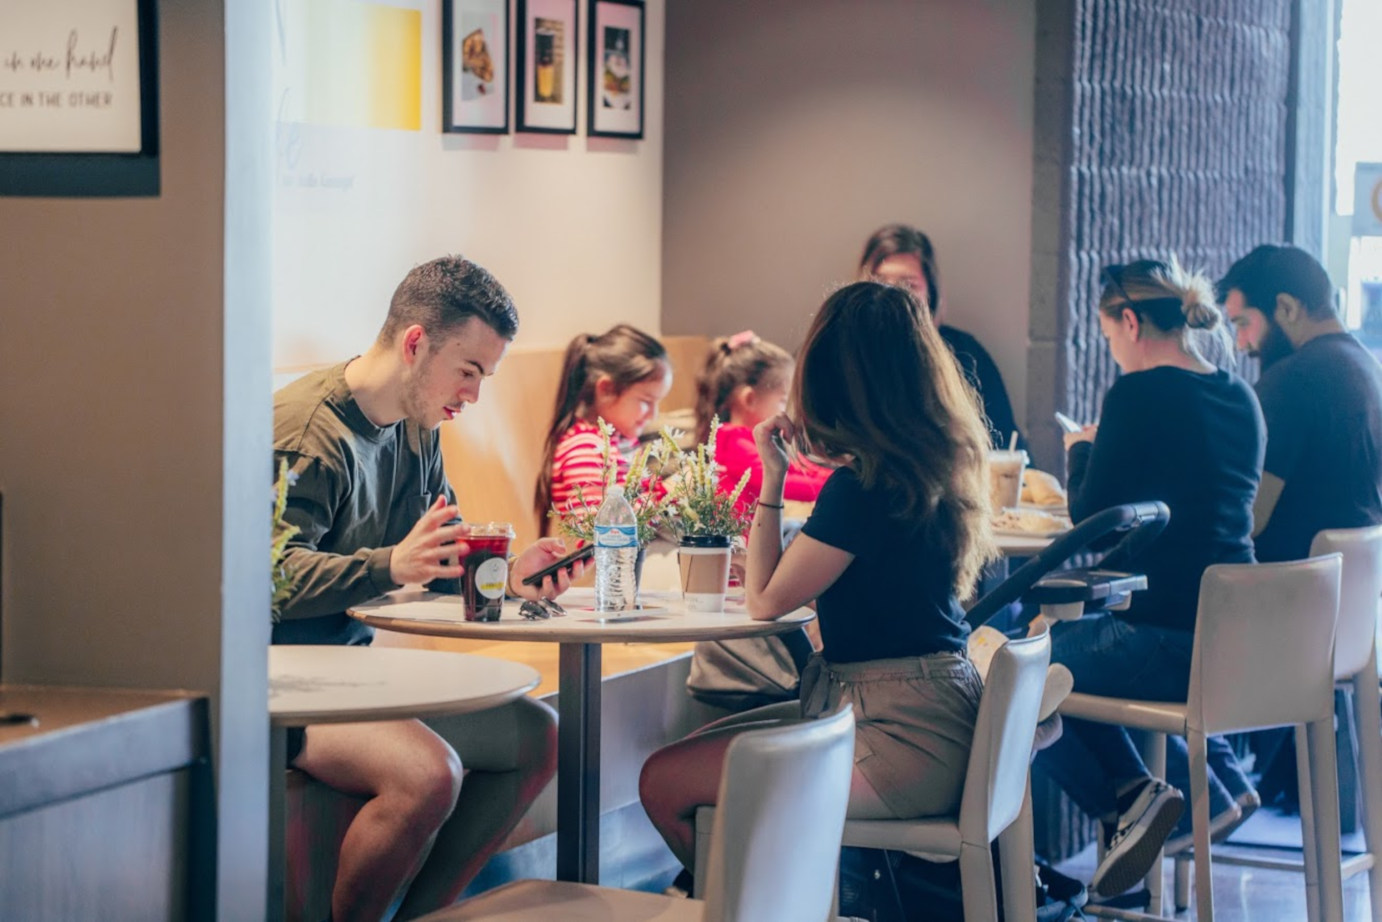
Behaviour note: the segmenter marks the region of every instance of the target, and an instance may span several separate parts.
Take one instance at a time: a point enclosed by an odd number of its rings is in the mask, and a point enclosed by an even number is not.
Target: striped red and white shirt
[[[577,422],[564,433],[557,445],[553,458],[551,497],[557,509],[565,509],[568,503],[576,499],[578,486],[586,503],[597,508],[603,498],[603,477],[602,440],[597,424],[581,420]],[[618,481],[624,483],[636,443],[615,432],[612,445],[618,456]]]

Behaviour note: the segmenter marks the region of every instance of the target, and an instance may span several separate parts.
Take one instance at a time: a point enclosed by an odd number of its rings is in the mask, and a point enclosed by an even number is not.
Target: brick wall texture
[[[1065,404],[1076,418],[1094,420],[1117,370],[1099,333],[1096,310],[1101,266],[1175,252],[1187,266],[1208,270],[1216,280],[1234,260],[1259,243],[1284,239],[1286,217],[1287,119],[1291,29],[1290,0],[1075,0],[1071,125],[1067,185],[1072,234],[1064,278],[1069,282],[1063,342]]]

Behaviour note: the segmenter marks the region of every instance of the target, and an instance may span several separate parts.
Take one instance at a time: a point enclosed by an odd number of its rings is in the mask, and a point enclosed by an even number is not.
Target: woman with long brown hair
[[[825,649],[808,663],[801,684],[801,717],[810,719],[852,702],[857,724],[855,766],[850,795],[851,818],[906,818],[950,813],[958,807],[981,690],[980,679],[965,653],[966,630],[958,598],[966,596],[994,551],[988,518],[987,437],[975,397],[917,296],[907,289],[862,281],[841,289],[824,302],[803,345],[793,380],[788,414],[778,414],[754,428],[765,475],[749,538],[746,589],[749,613],[768,621],[815,602]],[[712,725],[653,754],[643,768],[640,791],[644,807],[675,855],[689,865],[694,855],[694,809],[714,802],[724,753],[733,735],[754,724],[751,711],[731,725]],[[789,444],[836,466],[800,534],[784,551],[780,520]]]

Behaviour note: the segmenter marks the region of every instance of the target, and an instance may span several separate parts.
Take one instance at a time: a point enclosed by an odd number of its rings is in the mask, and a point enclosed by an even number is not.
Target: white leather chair
[[[1030,922],[1036,918],[1031,806],[1028,790],[1029,768],[1041,698],[1050,657],[1050,637],[1044,633],[1032,638],[1010,641],[995,652],[985,683],[959,813],[954,817],[907,820],[850,820],[845,823],[843,845],[909,851],[959,858],[964,912],[966,922],[984,922],[997,918],[998,906],[991,846],[998,839],[1005,915],[1010,922]]]
[[[830,910],[853,763],[854,717],[847,706],[826,718],[744,733],[732,741],[727,752],[706,874],[708,888],[705,902],[575,883],[531,880],[512,883],[425,917],[422,922],[506,922],[560,920],[567,922],[794,922],[826,918]]]
[[[1337,553],[1301,561],[1267,564],[1221,564],[1206,569],[1201,582],[1187,703],[1116,699],[1073,692],[1059,708],[1062,715],[1186,737],[1188,742],[1198,921],[1209,922],[1213,917],[1212,867],[1210,857],[1206,738],[1210,735],[1292,725],[1305,734],[1302,750],[1317,784],[1312,785],[1302,775],[1301,800],[1313,809],[1313,824],[1303,812],[1302,823],[1309,859],[1306,871],[1307,906],[1316,902],[1328,922],[1342,919],[1342,882],[1339,865],[1339,812],[1333,726],[1334,638],[1338,615],[1341,559]],[[1164,775],[1164,760],[1148,767],[1155,774]],[[1161,860],[1151,873],[1161,875]]]
[[[1313,557],[1337,552],[1342,555],[1342,573],[1334,658],[1334,681],[1351,685],[1355,695],[1354,720],[1358,740],[1359,784],[1363,797],[1363,831],[1367,851],[1343,861],[1340,869],[1344,879],[1367,870],[1373,922],[1382,922],[1382,704],[1379,694],[1376,640],[1382,603],[1382,525],[1351,529],[1322,530],[1310,546]],[[1260,867],[1301,870],[1304,864],[1280,859],[1223,857],[1223,862]],[[1176,871],[1177,906],[1186,904],[1182,889],[1189,878],[1178,855]],[[1297,764],[1303,778],[1309,779],[1308,751],[1297,736]],[[1302,799],[1302,818],[1307,830],[1311,825],[1311,803]],[[1318,917],[1312,904],[1309,918],[1314,922]],[[1308,862],[1311,850],[1303,848]]]
[[[965,917],[970,922],[996,920],[998,909],[991,845],[996,838],[1000,843],[1005,917],[1013,922],[1031,922],[1035,917],[1031,804],[1028,794],[1028,771],[1050,652],[1050,637],[1045,634],[1007,643],[994,654],[981,700],[959,814],[955,817],[933,817],[909,820],[851,820],[845,822],[842,845],[916,851],[960,860]],[[718,823],[717,811],[707,807],[697,811],[698,832],[713,818]]]

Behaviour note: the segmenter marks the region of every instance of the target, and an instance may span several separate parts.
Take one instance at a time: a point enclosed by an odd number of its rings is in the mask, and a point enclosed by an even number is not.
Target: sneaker
[[[1178,790],[1157,778],[1144,783],[1133,803],[1121,814],[1105,855],[1094,874],[1090,885],[1101,897],[1111,897],[1125,892],[1144,878],[1157,859],[1163,844],[1174,828],[1184,808],[1184,799]]]
[[[1261,805],[1261,800],[1255,791],[1248,791],[1239,796],[1229,808],[1212,817],[1210,823],[1210,842],[1216,844],[1227,841]],[[1193,848],[1193,829],[1185,822],[1183,817],[1175,832],[1164,844],[1164,852],[1167,858]]]
[[[1237,828],[1242,814],[1241,808],[1235,803],[1210,819],[1210,843],[1222,842],[1232,830]],[[1166,840],[1163,850],[1166,857],[1171,857],[1193,848],[1193,827],[1183,821],[1191,814],[1187,810],[1182,820],[1176,828],[1175,833]]]

